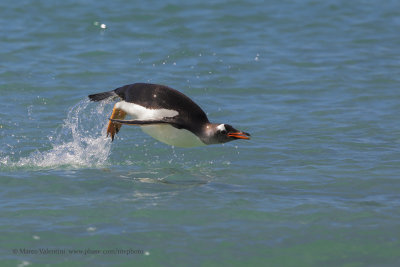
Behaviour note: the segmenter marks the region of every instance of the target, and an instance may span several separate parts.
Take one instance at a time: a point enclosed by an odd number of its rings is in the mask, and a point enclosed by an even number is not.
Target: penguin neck
[[[221,124],[212,123],[208,122],[204,124],[204,125],[201,129],[201,131],[199,135],[199,138],[206,144],[214,144],[219,143],[215,137],[215,134],[217,130],[217,126]]]

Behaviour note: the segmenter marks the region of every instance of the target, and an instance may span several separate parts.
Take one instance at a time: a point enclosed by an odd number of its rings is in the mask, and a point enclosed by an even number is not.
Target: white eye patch
[[[216,129],[218,129],[220,131],[226,131],[225,125],[223,124],[221,124],[217,126]]]

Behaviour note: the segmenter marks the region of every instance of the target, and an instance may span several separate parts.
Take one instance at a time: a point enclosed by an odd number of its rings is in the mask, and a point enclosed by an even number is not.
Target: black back
[[[175,117],[171,120],[171,124],[178,128],[184,128],[194,132],[201,131],[200,127],[205,123],[208,123],[209,121],[205,113],[197,104],[184,94],[172,88],[163,85],[143,83],[136,83],[134,84],[126,85],[122,87],[115,89],[114,92],[125,101],[137,104],[152,109],[170,109],[178,111],[179,115]]]

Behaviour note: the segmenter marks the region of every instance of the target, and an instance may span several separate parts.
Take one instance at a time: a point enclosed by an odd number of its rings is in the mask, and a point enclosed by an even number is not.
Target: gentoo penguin
[[[220,124],[210,123],[205,113],[197,104],[184,94],[174,89],[163,85],[143,83],[137,83],[126,85],[111,91],[89,95],[90,100],[95,101],[100,101],[109,98],[115,98],[119,97],[122,101],[117,102],[114,107],[109,122],[107,130],[107,138],[110,134],[112,141],[123,124],[140,126],[145,133],[160,141],[169,145],[181,147],[190,147],[223,143],[238,139],[250,139],[250,134],[245,132],[238,131],[229,124]],[[124,120],[126,115],[130,115],[134,120]]]

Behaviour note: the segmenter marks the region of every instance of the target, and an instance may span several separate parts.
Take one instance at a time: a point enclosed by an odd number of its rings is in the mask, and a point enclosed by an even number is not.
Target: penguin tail
[[[104,100],[108,98],[115,97],[119,96],[115,93],[114,89],[113,91],[104,92],[102,93],[92,94],[88,96],[91,101],[95,101],[96,102]]]

